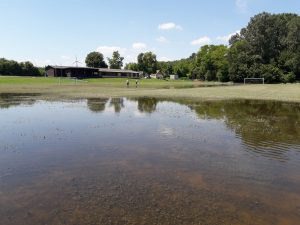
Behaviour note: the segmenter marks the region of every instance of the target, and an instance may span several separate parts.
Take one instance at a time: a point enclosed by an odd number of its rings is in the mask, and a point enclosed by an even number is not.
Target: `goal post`
[[[244,78],[244,85],[247,84],[256,84],[260,83],[265,84],[264,78]]]

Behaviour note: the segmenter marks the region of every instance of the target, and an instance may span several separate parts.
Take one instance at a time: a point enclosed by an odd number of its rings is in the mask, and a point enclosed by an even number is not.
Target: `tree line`
[[[193,54],[188,58],[174,61],[164,62],[157,62],[156,55],[150,52],[140,54],[137,59],[137,63],[130,63],[125,66],[126,69],[140,70],[146,73],[154,73],[157,69],[167,76],[171,74],[176,74],[182,77],[211,81],[225,81],[241,82],[246,78],[264,78],[266,83],[287,82],[300,81],[300,17],[296,14],[285,13],[281,14],[272,14],[264,12],[252,17],[247,26],[230,38],[228,46],[222,45],[208,45],[202,46],[198,52]]]
[[[4,58],[0,58],[0,75],[8,75],[27,76],[40,76],[44,75],[44,69],[42,68],[35,67],[32,63],[28,61],[24,62],[19,62],[12,60],[8,60]]]
[[[125,66],[130,69],[137,69],[146,72],[153,72],[158,68],[164,75],[176,74],[182,77],[211,81],[225,81],[241,82],[246,78],[264,78],[266,83],[287,82],[294,82],[300,80],[300,17],[296,14],[282,13],[284,14],[272,14],[264,12],[253,17],[245,28],[241,29],[240,33],[237,33],[230,38],[228,46],[222,45],[206,45],[200,48],[198,52],[192,54],[189,58],[167,62],[157,62],[155,54],[147,53],[138,56],[137,63],[131,63]]]
[[[228,45],[206,45],[201,47],[198,52],[194,53],[189,57],[184,59],[172,61],[158,61],[156,55],[152,52],[140,53],[137,57],[137,63],[127,63],[124,68],[137,71],[142,71],[146,74],[154,73],[158,70],[167,77],[172,74],[176,74],[183,78],[225,82],[230,81],[237,82],[241,82],[246,78],[264,78],[266,83],[287,82],[300,81],[300,15],[287,13],[273,14],[263,12],[251,18],[247,26],[230,38]],[[18,62],[1,58],[0,61],[0,74],[5,75],[13,75],[36,76],[43,75],[44,71],[36,67],[31,62]],[[91,52],[86,57],[85,62],[88,67],[119,69],[123,68],[123,58],[118,51],[114,51],[111,58],[107,58],[108,64],[105,62],[103,54],[99,52]]]
[[[229,62],[228,73],[229,79],[233,81],[240,81],[245,77],[263,77],[268,82],[292,82],[300,79],[300,17],[295,14],[279,14],[261,13],[252,18],[247,27],[242,29],[240,33],[232,36],[229,42],[229,47],[227,55],[227,61]]]

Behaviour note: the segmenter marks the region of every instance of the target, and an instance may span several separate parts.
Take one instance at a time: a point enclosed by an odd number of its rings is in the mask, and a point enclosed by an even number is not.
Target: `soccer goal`
[[[264,83],[264,78],[244,78],[244,84],[264,84],[265,82]]]

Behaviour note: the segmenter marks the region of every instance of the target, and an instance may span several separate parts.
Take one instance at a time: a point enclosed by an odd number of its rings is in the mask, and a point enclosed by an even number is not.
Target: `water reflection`
[[[218,101],[194,102],[190,100],[171,101],[166,99],[144,98],[133,99],[121,98],[92,98],[81,101],[38,101],[29,107],[23,104],[0,111],[0,224],[10,225],[29,224],[35,225],[42,224],[75,224],[79,225],[98,224],[122,224],[126,225],[141,224],[191,225],[202,224],[210,225],[223,224],[238,225],[242,224],[265,225],[281,224],[298,225],[300,219],[299,208],[300,197],[299,110],[299,104],[257,101]]]
[[[152,113],[156,111],[156,107],[159,101],[157,100],[159,99],[153,98],[139,98],[136,100],[138,103],[138,110],[142,113]]]
[[[299,151],[300,133],[300,104],[282,102],[268,101],[245,100],[219,101],[207,101],[193,102],[190,100],[181,100],[173,101],[162,99],[142,97],[144,98],[129,98],[130,101],[137,103],[137,108],[140,113],[150,114],[156,112],[159,103],[175,102],[188,107],[197,114],[198,117],[203,120],[218,120],[225,125],[236,134],[237,138],[241,139],[246,148],[244,150],[257,154],[274,159],[283,160],[287,160],[285,153],[291,146],[296,145]],[[121,109],[125,107],[124,102],[126,98],[98,99],[88,99],[87,102],[89,109],[94,112],[100,112],[105,111],[105,107],[113,107],[115,112],[120,113]]]
[[[102,112],[105,110],[106,103],[110,100],[107,98],[90,98],[88,99],[87,100],[87,105],[90,111],[97,113]]]
[[[22,104],[29,105],[33,105],[35,102],[36,101],[32,98],[38,96],[41,94],[33,93],[0,93],[0,108],[9,108],[15,106],[21,105]]]
[[[215,119],[224,121],[227,127],[234,131],[238,137],[242,139],[248,150],[260,154],[267,157],[274,158],[282,160],[287,158],[283,155],[291,146],[296,145],[299,151],[300,135],[300,105],[296,104],[270,101],[264,101],[236,100],[234,101],[224,101],[202,102],[190,106],[197,114],[202,119]]]
[[[109,103],[109,105],[113,107],[115,112],[116,113],[120,113],[122,109],[123,107],[124,109],[124,98],[112,98]]]

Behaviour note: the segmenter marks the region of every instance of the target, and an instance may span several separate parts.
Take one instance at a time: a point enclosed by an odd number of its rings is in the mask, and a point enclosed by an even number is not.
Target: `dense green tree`
[[[228,61],[227,57],[228,49],[226,46],[222,45],[205,45],[198,51],[196,59],[196,66],[197,78],[201,79],[206,78],[204,79],[210,81],[215,80],[224,81],[228,81]]]
[[[178,75],[180,77],[190,77],[193,65],[188,61],[190,60],[181,59],[183,60],[175,61],[173,65],[173,69],[174,73]]]
[[[121,69],[123,65],[123,63],[124,57],[121,57],[119,52],[118,51],[114,51],[112,55],[112,58],[108,58],[108,61],[111,69]]]
[[[13,60],[8,60],[4,58],[0,58],[0,75],[9,75],[28,76],[39,76],[43,75],[42,70],[39,69],[41,68],[36,67],[30,62],[28,61],[19,63]]]
[[[262,13],[252,17],[246,28],[242,29],[240,34],[233,36],[230,41],[230,49],[228,54],[229,66],[229,76],[232,81],[241,81],[246,77],[265,78],[265,82],[290,82],[300,78],[300,39],[299,35],[300,29],[300,17],[295,14],[278,14]]]
[[[197,67],[194,67],[191,73],[191,74],[190,78],[193,79],[198,79],[204,81],[205,79],[204,73],[201,68],[196,66]]]
[[[147,53],[140,53],[137,58],[137,63],[139,71],[143,71],[143,72],[148,74],[155,73],[158,67],[157,66],[157,62],[156,55],[154,53],[150,52],[145,52]]]
[[[173,67],[172,62],[171,62],[159,61],[161,62],[157,62],[157,66],[158,70],[160,70],[161,73],[168,77],[169,75],[173,74]]]
[[[288,30],[288,34],[286,39],[287,45],[287,50],[282,53],[281,55],[287,55],[284,66],[288,69],[285,70],[287,71],[291,74],[295,74],[291,76],[293,76],[299,80],[300,80],[300,17],[298,16],[290,20],[288,24],[287,23]]]
[[[94,52],[96,51],[92,52],[91,52],[87,55],[85,60],[86,66],[90,67],[99,68],[106,68],[108,67],[105,61],[104,60],[103,54],[98,52]]]
[[[137,63],[128,63],[125,65],[125,69],[129,70],[138,71],[139,71],[139,68]]]
[[[248,72],[249,67],[254,63],[253,57],[250,56],[247,52],[248,47],[248,43],[244,40],[240,40],[240,41],[235,42],[230,48],[228,52],[229,68],[228,70],[229,74],[229,78],[231,81],[238,82],[242,82],[245,77],[249,77]]]
[[[190,57],[183,59],[173,61],[163,62],[158,62],[157,65],[158,70],[159,70],[166,76],[168,76],[172,74],[176,74],[180,77],[187,77],[192,78],[192,69],[193,71],[196,55],[194,52]]]
[[[31,62],[27,61],[25,62],[20,63],[21,71],[22,71],[21,74],[25,76],[39,76],[40,74],[39,69],[32,64]]]

